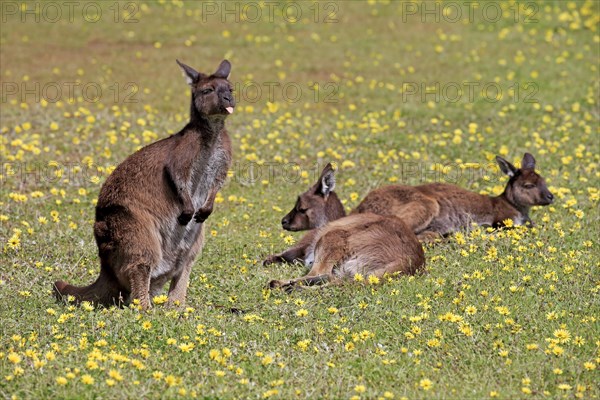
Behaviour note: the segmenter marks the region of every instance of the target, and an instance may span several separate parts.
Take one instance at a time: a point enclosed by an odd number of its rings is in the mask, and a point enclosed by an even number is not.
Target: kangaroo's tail
[[[74,286],[62,281],[58,281],[53,284],[53,290],[56,297],[59,301],[65,299],[69,300],[69,296],[75,298],[71,301],[77,304],[86,301],[107,307],[114,305],[122,305],[124,301],[125,292],[118,283],[105,268],[102,268],[99,276],[95,282],[87,286],[81,287]]]

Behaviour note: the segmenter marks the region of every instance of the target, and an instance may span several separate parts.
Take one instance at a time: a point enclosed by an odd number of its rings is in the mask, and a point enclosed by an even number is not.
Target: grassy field
[[[599,398],[600,373],[599,138],[599,3],[592,1],[503,3],[364,2],[276,2],[267,4],[228,2],[74,2],[4,2],[0,30],[1,131],[0,266],[0,397],[20,399],[67,398],[253,398],[460,399]],[[95,202],[102,183],[118,163],[141,146],[180,130],[188,118],[189,92],[174,59],[211,73],[224,57],[232,61],[238,106],[227,122],[234,145],[234,166],[207,225],[208,239],[192,273],[186,308],[170,310],[159,297],[152,310],[77,308],[54,302],[50,284],[58,279],[85,285],[97,277],[99,266],[92,230]],[[337,193],[350,211],[370,189],[386,184],[446,181],[483,193],[500,194],[506,181],[492,162],[497,153],[518,164],[525,151],[532,152],[556,199],[552,206],[532,210],[535,229],[489,230],[483,228],[459,233],[426,250],[428,275],[302,291],[288,295],[263,289],[270,279],[291,278],[305,273],[301,265],[262,267],[261,259],[302,237],[281,231],[280,220],[328,161],[338,163]],[[225,312],[229,306],[246,311],[238,315]]]

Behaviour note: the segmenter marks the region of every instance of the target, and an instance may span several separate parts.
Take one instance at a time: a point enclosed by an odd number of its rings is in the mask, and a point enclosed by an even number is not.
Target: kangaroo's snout
[[[233,95],[230,92],[221,94],[220,99],[223,108],[230,114],[232,113],[236,104]]]

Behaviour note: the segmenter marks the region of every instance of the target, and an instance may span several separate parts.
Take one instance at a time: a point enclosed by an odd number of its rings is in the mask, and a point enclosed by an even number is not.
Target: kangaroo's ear
[[[535,169],[536,162],[533,156],[529,153],[525,153],[521,163],[521,169]]]
[[[219,66],[217,70],[213,75],[214,76],[219,78],[228,79],[231,71],[231,63],[227,60],[223,60]]]
[[[502,171],[504,173],[510,177],[513,177],[517,171],[517,167],[516,169],[510,162],[499,156],[496,156],[496,160]]]
[[[319,179],[316,192],[326,198],[328,197],[330,193],[334,191],[335,187],[335,172],[331,164],[332,163],[328,163],[323,170]]]
[[[192,85],[198,82],[199,79],[204,76],[204,75],[200,73],[191,67],[183,63],[178,60],[176,60],[177,64],[180,66],[188,84],[188,85]]]

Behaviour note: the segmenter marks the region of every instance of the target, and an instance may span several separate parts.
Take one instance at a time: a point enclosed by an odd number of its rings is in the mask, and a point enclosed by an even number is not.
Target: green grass
[[[503,18],[492,24],[475,11],[473,22],[421,21],[421,14],[403,17],[401,2],[318,2],[321,21],[330,4],[337,5],[336,23],[314,23],[314,3],[302,3],[303,19],[290,24],[280,15],[280,2],[271,22],[266,12],[256,24],[202,14],[202,3],[135,3],[137,23],[123,23],[126,10],[113,22],[114,3],[103,3],[100,22],[85,22],[79,5],[71,23],[65,16],[56,24],[4,13],[0,38],[2,99],[0,152],[2,157],[0,231],[0,397],[29,399],[46,398],[380,398],[599,398],[600,358],[598,208],[599,190],[599,5],[593,2],[535,2],[537,22],[526,23],[524,3],[515,22],[513,5],[503,4]],[[232,81],[242,88],[252,82],[264,89],[254,103],[238,89],[238,107],[227,123],[234,145],[234,170],[207,225],[208,240],[191,276],[186,309],[174,310],[158,304],[148,314],[132,309],[91,310],[57,304],[51,296],[51,283],[59,278],[80,285],[94,280],[99,266],[92,231],[95,198],[109,171],[139,147],[178,130],[186,123],[189,94],[174,58],[210,73],[225,56],[233,63]],[[557,200],[552,206],[533,210],[534,230],[467,231],[426,249],[428,274],[373,285],[358,283],[286,294],[263,290],[268,280],[301,276],[305,269],[291,265],[263,267],[260,260],[301,236],[280,231],[280,220],[329,160],[339,165],[337,192],[350,210],[371,188],[395,182],[415,184],[454,177],[432,172],[436,164],[490,164],[497,153],[517,163],[525,151],[531,151]],[[495,103],[479,94],[453,103],[417,94],[403,96],[400,90],[410,84],[445,87],[497,83],[505,95]],[[78,90],[72,105],[64,91],[59,103],[37,101],[34,94],[10,94],[15,85],[35,90],[77,81],[102,87],[100,101],[90,103]],[[500,193],[506,180],[494,169],[467,169],[457,183],[483,193]],[[274,100],[267,97],[268,82],[300,85],[302,98],[296,102],[285,101],[276,86]],[[524,102],[528,82],[536,83],[535,103]],[[134,102],[124,103],[130,81],[137,89]],[[243,309],[245,314],[229,314],[222,306]],[[507,91],[518,83],[522,91],[516,98]],[[336,89],[335,102],[324,102],[332,87]],[[247,167],[255,166],[255,178],[248,180]],[[313,82],[321,85],[316,102]],[[298,175],[293,175],[289,162],[299,167]]]

